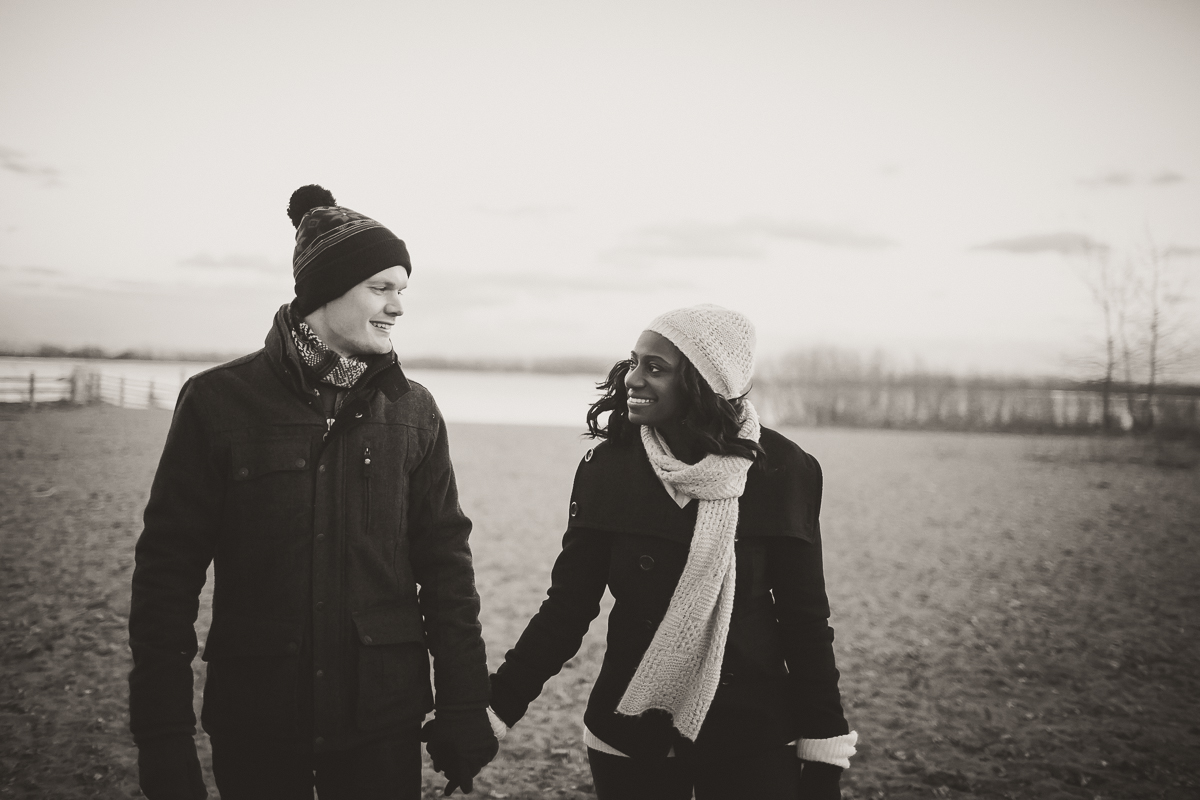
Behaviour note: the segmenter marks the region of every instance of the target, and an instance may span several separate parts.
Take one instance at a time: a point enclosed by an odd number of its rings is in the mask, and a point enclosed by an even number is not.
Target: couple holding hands
[[[465,793],[546,683],[578,650],[606,589],[613,595],[605,655],[584,715],[582,733],[600,800],[648,798],[835,798],[856,741],[842,713],[822,565],[820,533],[821,470],[815,459],[779,433],[762,427],[748,393],[754,357],[754,326],[740,313],[707,304],[663,313],[640,333],[629,356],[613,366],[585,420],[597,443],[583,458],[574,477],[567,528],[545,600],[495,674],[488,673],[468,538],[472,526],[460,508],[444,422],[428,390],[406,379],[390,341],[412,267],[405,244],[380,223],[342,206],[322,187],[306,185],[293,194],[295,300],[278,310],[262,350],[195,376],[182,388],[137,541],[130,616],[130,709],[142,790],[151,800],[207,797],[194,741],[193,678],[199,593],[213,564],[213,612],[202,658],[207,662],[202,720],[211,741],[214,777],[223,800],[312,799],[420,798],[422,740],[436,769]]]

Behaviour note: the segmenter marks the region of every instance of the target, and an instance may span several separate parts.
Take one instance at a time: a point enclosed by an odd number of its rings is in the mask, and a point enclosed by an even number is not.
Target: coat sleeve
[[[191,380],[182,389],[145,510],[143,531],[136,545],[129,623],[133,668],[130,674],[130,728],[137,742],[173,734],[195,734],[192,662],[198,650],[195,628],[200,595],[212,557],[223,488],[223,476],[212,454],[211,440],[202,424],[196,387]]]
[[[849,728],[844,716],[838,686],[839,675],[833,651],[834,632],[828,623],[830,612],[825,586],[819,528],[813,520],[811,540],[793,537],[778,537],[772,541],[772,551],[768,567],[777,620],[789,675],[789,696],[802,738],[822,739],[849,733]],[[795,479],[804,483],[800,490],[816,494],[812,504],[812,514],[820,514],[821,472],[816,460],[805,454],[803,468],[798,470]]]
[[[530,703],[540,694],[545,682],[558,673],[564,664],[577,653],[590,624],[599,614],[600,604],[607,582],[611,536],[603,532],[573,527],[564,534],[562,549],[552,570],[551,585],[540,608],[492,679],[492,706],[498,716],[509,726],[515,725],[525,713]]]
[[[419,601],[429,650],[433,658],[437,708],[441,710],[487,708],[489,691],[486,655],[479,619],[480,601],[476,588],[469,539],[472,525],[460,506],[445,424],[439,412],[434,411],[436,434],[430,451],[422,460],[412,475],[409,524],[412,565],[420,588]]]

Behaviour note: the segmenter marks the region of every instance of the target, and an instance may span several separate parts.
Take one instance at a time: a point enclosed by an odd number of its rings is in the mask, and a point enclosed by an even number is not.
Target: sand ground
[[[827,481],[822,519],[829,590],[847,715],[861,736],[858,756],[842,782],[846,798],[1194,798],[1200,795],[1200,476],[1195,452],[1092,439],[793,428],[785,432],[822,461]],[[0,798],[140,797],[126,715],[128,589],[140,516],[169,421],[167,412],[47,407],[33,411],[0,408]],[[542,599],[563,529],[572,474],[588,443],[568,428],[451,425],[451,442],[465,508],[476,524],[473,544],[491,666],[496,667]],[[581,648],[503,743],[500,756],[476,781],[477,798],[593,797],[580,731],[582,708],[603,649],[603,614]],[[426,795],[439,797],[442,780],[426,769]]]

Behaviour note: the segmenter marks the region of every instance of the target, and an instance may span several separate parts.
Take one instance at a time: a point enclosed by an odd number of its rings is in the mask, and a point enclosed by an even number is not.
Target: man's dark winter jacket
[[[347,748],[415,726],[433,706],[428,657],[432,653],[439,708],[485,708],[490,692],[468,541],[471,525],[460,509],[444,423],[428,390],[406,380],[394,355],[379,356],[345,397],[329,430],[318,392],[299,360],[289,330],[289,310],[282,308],[261,351],[193,377],[182,390],[145,514],[145,527],[137,545],[130,622],[134,667],[130,676],[131,727],[137,742],[194,731],[192,661],[198,649],[194,625],[207,567],[214,562],[213,617],[203,656],[208,666],[202,719],[209,735],[286,748],[321,751]]]
[[[508,725],[516,724],[546,682],[577,652],[607,586],[616,601],[608,621],[607,650],[584,716],[588,729],[605,743],[630,756],[664,757],[673,746],[678,754],[693,745],[673,730],[667,713],[654,711],[633,718],[614,711],[665,613],[684,566],[695,523],[698,503],[678,507],[655,475],[638,437],[622,444],[606,440],[587,454],[577,470],[570,506],[570,519],[547,598],[493,679],[492,707]],[[779,433],[763,428],[761,440],[766,460],[751,470],[738,509],[735,600],[719,687],[695,745],[738,752],[805,738],[825,739],[849,731],[842,711],[822,567],[819,521],[821,474],[817,461]]]

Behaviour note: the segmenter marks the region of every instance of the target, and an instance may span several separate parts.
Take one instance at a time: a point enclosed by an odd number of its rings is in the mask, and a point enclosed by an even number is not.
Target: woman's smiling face
[[[627,392],[628,419],[631,424],[646,425],[657,428],[669,427],[680,420],[685,407],[686,393],[682,367],[685,358],[675,345],[660,334],[645,330],[639,337],[631,354],[631,366],[625,377],[625,385]]]

